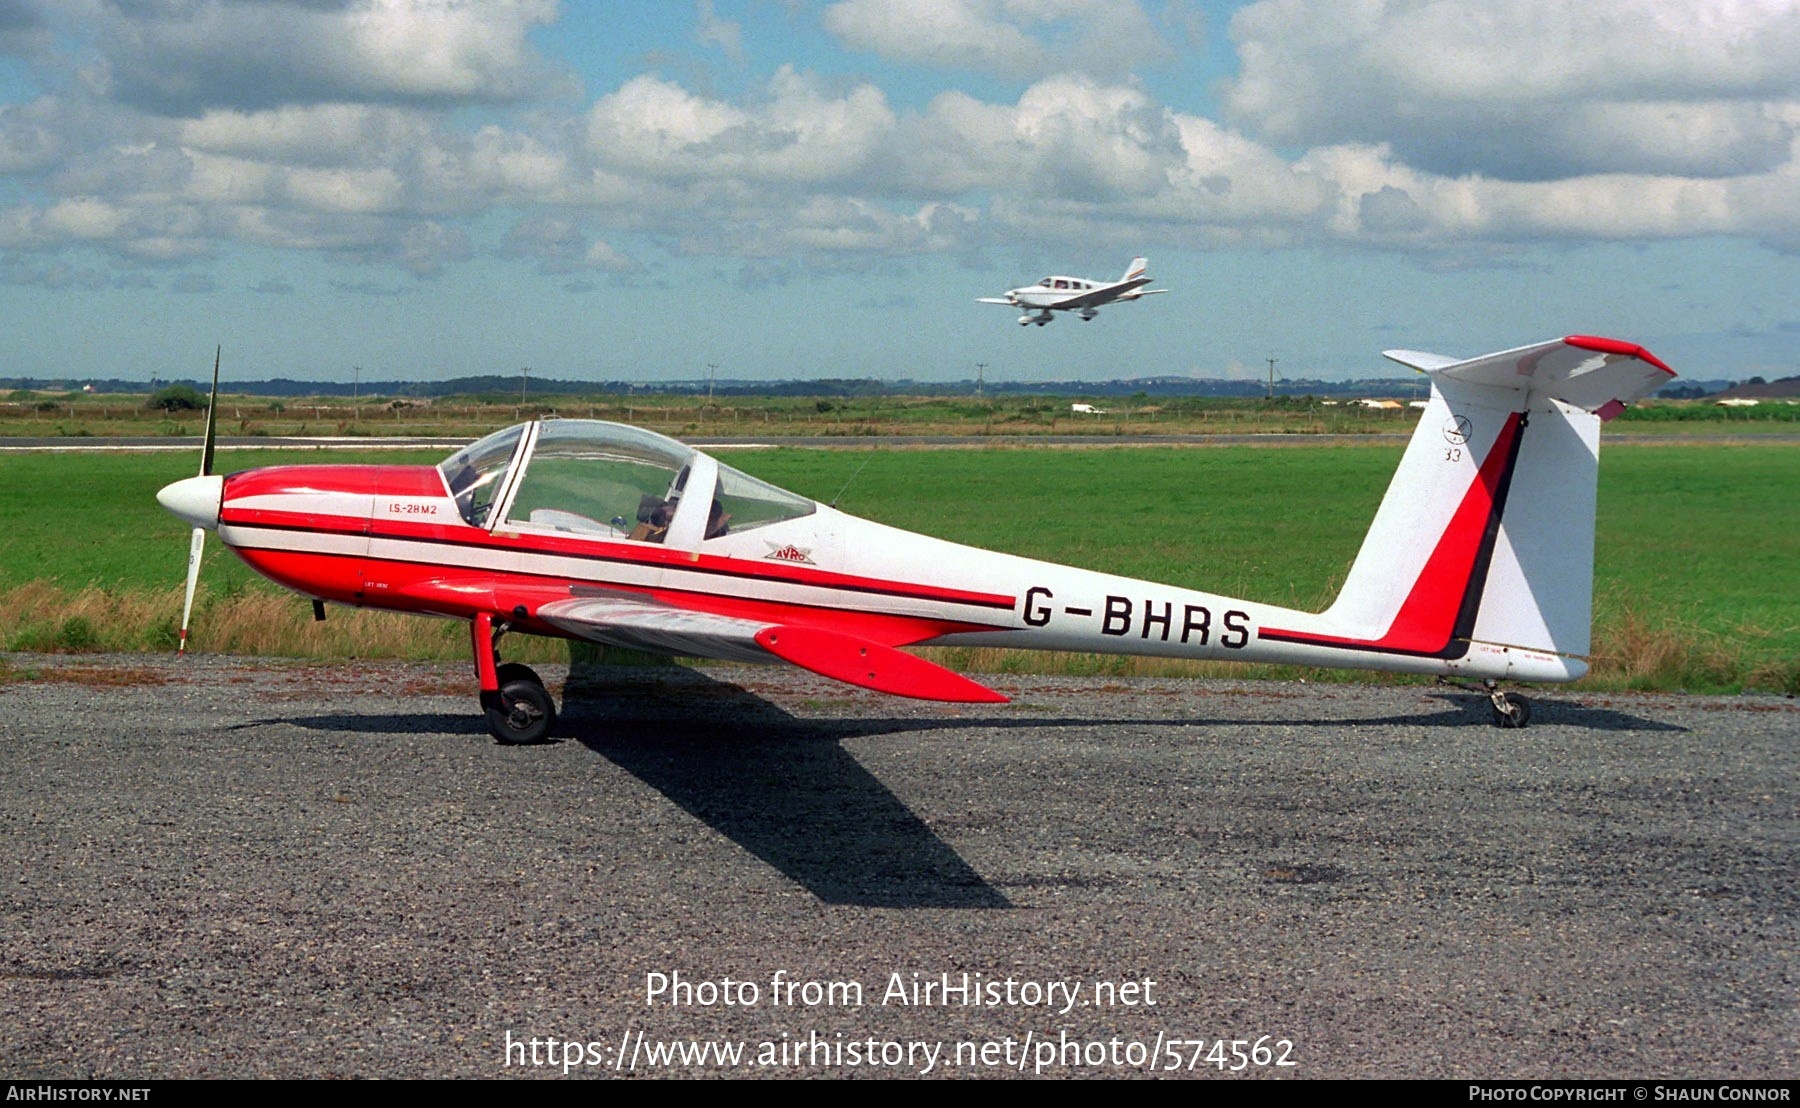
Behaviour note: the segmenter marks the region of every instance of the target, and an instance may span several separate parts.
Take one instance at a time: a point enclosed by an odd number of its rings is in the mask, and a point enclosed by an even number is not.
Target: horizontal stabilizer
[[[1610,420],[1627,404],[1659,388],[1675,376],[1672,369],[1640,345],[1607,338],[1577,335],[1465,360],[1421,352],[1399,350],[1384,352],[1387,358],[1441,378],[1526,394],[1524,398],[1549,397]]]
[[[927,700],[982,703],[1006,703],[1009,698],[948,669],[902,651],[839,632],[798,626],[767,627],[755,636],[756,642],[778,657],[826,677],[889,694]]]
[[[1456,364],[1463,359],[1425,352],[1405,350],[1390,350],[1383,352],[1383,356],[1398,363],[1420,371],[1433,372]]]

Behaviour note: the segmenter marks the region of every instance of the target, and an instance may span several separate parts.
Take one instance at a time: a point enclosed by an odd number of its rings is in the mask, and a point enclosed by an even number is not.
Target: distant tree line
[[[533,379],[528,384],[529,397],[663,395],[733,397],[814,397],[854,399],[894,396],[976,396],[978,385],[972,380],[950,382],[832,378],[787,381],[705,380],[664,382]],[[227,383],[232,394],[292,398],[300,397],[467,398],[476,402],[502,404],[519,401],[521,381],[516,376],[484,375],[436,381],[305,381],[283,378]],[[1166,376],[1128,379],[1036,382],[988,381],[979,385],[982,396],[1072,396],[1165,398],[1191,396],[1258,398],[1268,394],[1267,382]],[[1275,381],[1274,393],[1287,397],[1423,397],[1423,380],[1415,376],[1331,381],[1290,377]],[[87,385],[104,394],[138,394],[148,391],[143,381],[95,379],[72,383],[65,379],[0,378],[0,389],[74,392]],[[186,388],[200,397],[194,407],[204,407],[207,384],[192,379],[152,383],[150,406],[183,411],[172,390]],[[1664,399],[1697,399],[1735,386],[1735,381],[1682,379],[1655,394]]]

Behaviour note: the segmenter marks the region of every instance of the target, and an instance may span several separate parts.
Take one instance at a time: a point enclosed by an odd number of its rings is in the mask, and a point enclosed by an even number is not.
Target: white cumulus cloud
[[[528,91],[539,64],[525,36],[532,27],[556,18],[555,0],[344,0],[306,4],[270,0],[195,0],[191,2],[96,7],[86,27],[98,45],[119,98],[143,108],[173,114],[196,114],[209,108],[257,109],[282,105],[345,101],[437,103],[507,100]]]
[[[825,9],[824,26],[849,48],[916,65],[997,73],[1011,77],[1034,77],[1072,69],[1101,75],[1121,75],[1149,62],[1164,59],[1170,51],[1152,20],[1137,2],[1093,3],[1088,0],[842,0]]]
[[[1229,26],[1243,65],[1225,94],[1229,117],[1273,143],[1315,146],[1351,142],[1384,143],[1409,164],[1448,175],[1473,173],[1522,180],[1547,180],[1599,173],[1650,173],[1724,177],[1769,169],[1785,160],[1792,131],[1778,108],[1800,97],[1800,5],[1790,0],[1379,0],[1261,0],[1237,12]]]

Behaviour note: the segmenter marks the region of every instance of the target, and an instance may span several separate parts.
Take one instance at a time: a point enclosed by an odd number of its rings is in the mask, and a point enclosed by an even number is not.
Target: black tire
[[[1521,697],[1507,696],[1504,701],[1505,708],[1498,704],[1494,705],[1494,722],[1496,726],[1505,729],[1522,729],[1528,725],[1531,714],[1529,701]]]
[[[557,713],[554,702],[547,689],[534,676],[531,680],[520,679],[504,682],[498,692],[483,696],[484,712],[490,732],[500,743],[511,745],[538,743],[548,738],[555,726]],[[526,667],[520,666],[516,668],[531,672]]]

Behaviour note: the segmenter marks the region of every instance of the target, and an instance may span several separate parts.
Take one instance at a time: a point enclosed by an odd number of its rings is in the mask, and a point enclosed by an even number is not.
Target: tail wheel
[[[1527,726],[1531,715],[1529,701],[1520,697],[1501,694],[1495,696],[1493,705],[1494,721],[1496,726],[1505,729],[1520,729]]]
[[[523,665],[509,664],[499,668],[500,688],[496,693],[483,695],[483,708],[490,733],[501,743],[511,745],[538,743],[547,738],[555,727],[557,715],[553,698],[534,672]]]

